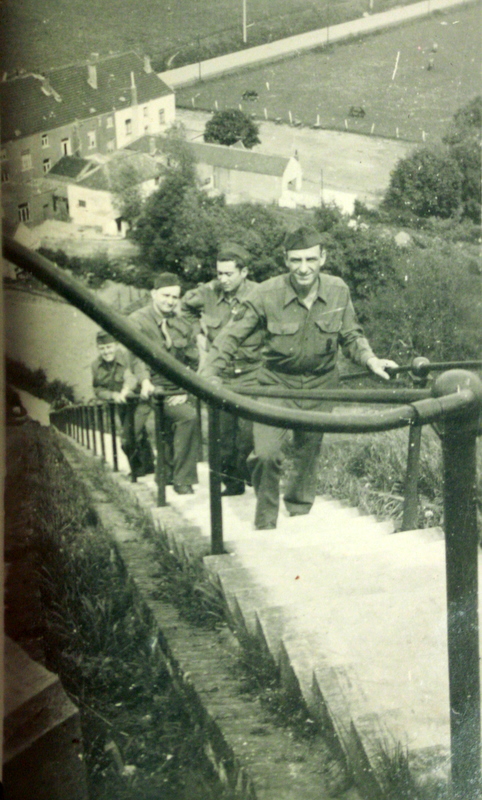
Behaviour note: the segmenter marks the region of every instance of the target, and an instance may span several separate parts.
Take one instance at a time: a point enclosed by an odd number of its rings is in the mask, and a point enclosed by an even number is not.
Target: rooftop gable
[[[114,156],[85,175],[75,182],[80,186],[99,191],[111,191],[116,189],[122,179],[126,177],[133,178],[137,184],[150,180],[155,180],[159,175],[159,166],[153,159],[143,153],[131,153],[124,151],[119,151]]]
[[[136,104],[141,105],[159,97],[174,93],[154,72],[146,72],[143,61],[134,51],[79,65],[72,65],[49,71],[45,75],[29,74],[0,82],[0,96],[2,116],[2,142],[54,129],[81,120],[129,107]]]
[[[285,157],[260,153],[236,148],[231,148],[223,145],[189,142],[189,146],[196,160],[214,166],[241,171],[275,176],[279,177],[283,176],[290,159]]]

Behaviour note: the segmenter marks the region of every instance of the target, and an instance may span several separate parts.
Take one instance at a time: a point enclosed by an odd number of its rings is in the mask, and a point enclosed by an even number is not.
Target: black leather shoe
[[[194,494],[193,486],[189,485],[184,485],[174,484],[173,487],[174,491],[179,495]]]
[[[243,495],[245,492],[245,488],[244,484],[239,486],[228,486],[221,492],[221,496],[234,496]]]

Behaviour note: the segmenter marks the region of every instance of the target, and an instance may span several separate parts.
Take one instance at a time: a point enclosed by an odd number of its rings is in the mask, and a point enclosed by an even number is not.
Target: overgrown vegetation
[[[55,407],[61,407],[66,404],[75,402],[75,397],[74,388],[69,384],[59,379],[49,380],[44,370],[40,368],[33,370],[23,363],[12,359],[6,355],[6,382],[14,386],[50,403]]]
[[[100,524],[85,488],[64,459],[52,434],[37,427],[33,436],[23,438],[20,470],[8,483],[6,515],[7,526],[28,529],[41,566],[41,589],[46,618],[45,645],[48,668],[60,674],[64,686],[80,709],[91,800],[130,800],[135,795],[145,800],[159,800],[160,796],[180,800],[222,800],[223,791],[206,764],[202,731],[195,728],[173,685],[157,640],[157,633],[149,613],[126,575],[112,540]]]
[[[408,447],[408,435],[406,429],[346,438],[326,437],[321,453],[318,489],[319,493],[330,495],[359,508],[363,513],[370,513],[385,519],[392,519],[397,527],[401,522],[403,511],[403,499]],[[425,428],[422,437],[419,484],[419,528],[442,524],[442,473],[440,441],[431,429]]]
[[[482,120],[482,96],[477,96],[454,115],[449,129],[443,138],[445,147],[426,147],[399,161],[393,172],[383,203],[394,218],[409,224],[419,218],[440,217],[467,218],[480,225],[481,217],[480,186],[481,168]]]

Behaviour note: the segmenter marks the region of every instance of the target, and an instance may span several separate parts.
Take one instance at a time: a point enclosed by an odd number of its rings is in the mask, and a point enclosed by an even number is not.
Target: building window
[[[43,160],[43,172],[44,174],[48,173],[51,167],[51,160],[48,158]]]
[[[96,135],[95,131],[92,131],[88,132],[88,148],[93,150],[96,146]]]
[[[8,183],[9,181],[9,173],[8,166],[6,163],[2,163],[1,168],[1,183]]]
[[[144,127],[144,133],[148,133],[149,131],[149,126],[150,128],[149,124],[145,124]]]
[[[48,134],[42,134],[41,137],[41,147],[43,148],[47,148],[49,145],[49,139]]]
[[[113,117],[109,116],[108,118],[107,116],[107,120],[106,127],[108,128],[112,128],[113,126]]]
[[[32,169],[32,160],[30,151],[25,151],[21,153],[21,169],[22,171],[26,171]]]
[[[159,123],[160,125],[164,125],[165,123],[165,109],[159,109]]]
[[[148,117],[149,115],[149,107],[147,106],[146,105],[143,109],[143,115],[144,117]]]
[[[79,199],[78,202],[78,207],[85,208],[86,208],[86,201],[84,200]]]
[[[125,122],[125,132],[126,136],[128,136],[132,135],[132,120],[130,119],[126,119]]]
[[[62,154],[66,156],[71,155],[71,145],[69,137],[61,140],[61,150]]]
[[[113,152],[115,149],[115,140],[113,139],[107,141],[107,151],[109,152]]]
[[[30,212],[28,203],[23,203],[18,205],[18,215],[19,221],[24,222],[28,222],[30,219]]]

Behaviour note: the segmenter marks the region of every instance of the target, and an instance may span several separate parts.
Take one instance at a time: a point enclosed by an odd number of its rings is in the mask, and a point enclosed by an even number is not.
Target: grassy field
[[[242,0],[138,0],[134,3],[129,0],[59,0],[4,0],[0,4],[0,20],[2,32],[2,43],[0,59],[2,70],[27,69],[45,69],[87,58],[92,51],[102,55],[134,48],[152,55],[165,51],[173,53],[214,34],[238,37],[241,46],[242,20]],[[318,0],[307,3],[302,0],[247,0],[248,43],[255,42],[274,25],[277,32],[274,38],[278,38],[281,24],[283,37],[301,26],[304,30],[324,26],[328,15],[329,24],[358,17],[368,8],[368,0]],[[397,0],[374,0],[374,10],[384,10],[396,4]],[[402,5],[412,0],[398,0],[398,5]]]
[[[422,142],[424,130],[428,142],[439,138],[444,132],[450,119],[455,111],[480,92],[481,28],[480,3],[442,13],[383,32],[214,80],[177,90],[177,104],[186,106],[198,108],[214,110],[216,101],[219,108],[241,105],[242,109],[263,119],[265,107],[270,119],[289,120],[289,112],[304,124],[313,125],[318,118],[323,128],[344,129],[346,118],[349,130],[367,134],[372,131],[381,136],[397,137],[415,141]],[[362,119],[349,118],[348,113],[351,105],[363,107],[367,115]],[[256,89],[260,98],[254,102],[242,102],[242,94],[247,89]],[[400,55],[395,78],[392,79],[398,51]],[[430,58],[434,59],[434,69],[426,70]],[[432,52],[434,41],[438,45],[436,53]]]

